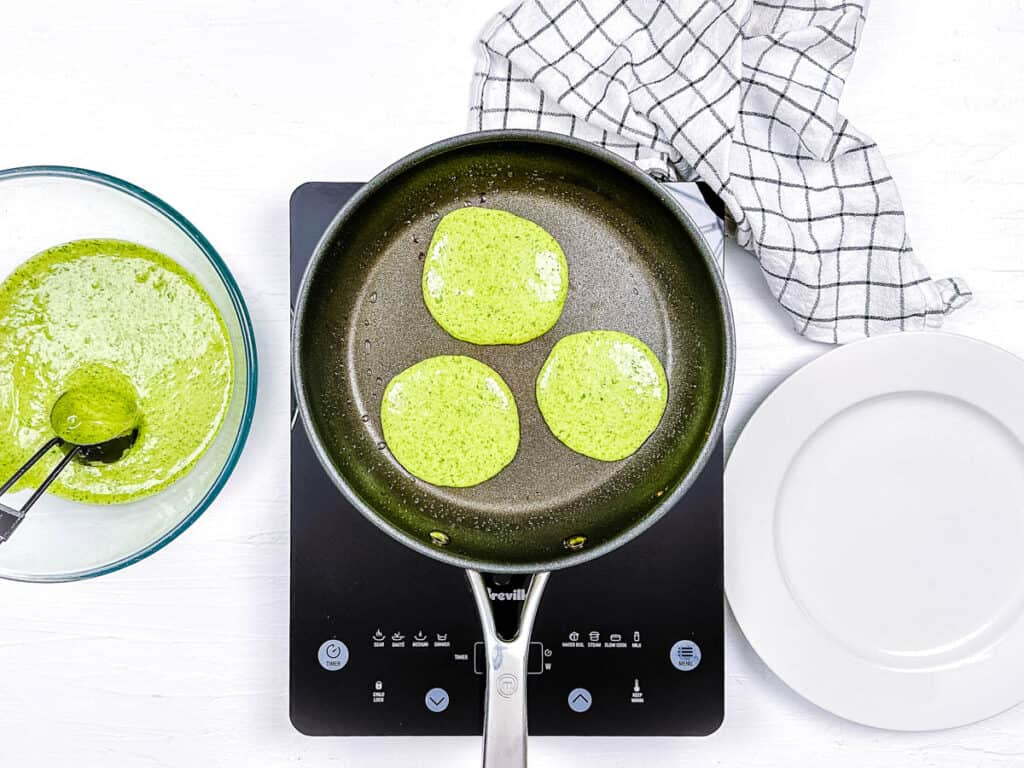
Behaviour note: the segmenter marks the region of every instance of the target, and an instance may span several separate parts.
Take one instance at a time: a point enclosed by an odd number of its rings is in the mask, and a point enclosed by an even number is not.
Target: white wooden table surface
[[[409,150],[463,129],[474,36],[498,3],[478,0],[335,0],[10,0],[0,20],[0,167],[37,163],[70,164],[100,169],[143,185],[179,208],[207,235],[230,264],[249,302],[260,344],[261,390],[253,433],[240,465],[215,506],[174,545],[126,571],[86,583],[49,586],[0,583],[0,766],[106,766],[472,766],[478,761],[478,739],[310,739],[292,730],[287,713],[288,533],[288,195],[303,180],[363,180]],[[1014,62],[1024,43],[1024,12],[1020,0],[978,0],[941,11],[935,0],[876,0],[842,110],[881,143],[904,196],[916,248],[936,274],[967,277],[978,297],[946,326],[1024,354],[1024,71]],[[726,724],[710,739],[533,739],[532,765],[829,766],[1024,766],[1024,705],[978,725],[943,733],[892,734],[845,723],[795,696],[758,661],[730,619]],[[751,259],[733,248],[726,261],[740,338],[737,387],[729,425],[730,442],[756,405],[782,378],[827,348],[798,339],[768,297]]]

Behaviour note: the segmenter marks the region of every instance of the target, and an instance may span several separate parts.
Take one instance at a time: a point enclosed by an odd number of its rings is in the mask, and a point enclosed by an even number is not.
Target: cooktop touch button
[[[450,702],[450,698],[448,693],[444,688],[436,687],[429,690],[425,696],[425,707],[432,712],[439,713],[445,711],[448,707]]]
[[[318,660],[320,664],[325,670],[332,671],[336,671],[345,667],[349,659],[349,649],[345,643],[336,639],[331,639],[323,643],[318,650]]]
[[[670,658],[671,662],[676,669],[683,671],[689,671],[697,667],[701,660],[701,652],[699,647],[695,642],[688,640],[680,640],[673,645],[670,652]]]
[[[591,694],[586,688],[575,688],[568,694],[568,705],[574,712],[581,713],[588,711],[593,703],[593,699]]]

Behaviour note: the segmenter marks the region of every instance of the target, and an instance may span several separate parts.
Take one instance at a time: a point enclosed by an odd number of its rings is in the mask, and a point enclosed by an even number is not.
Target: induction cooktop
[[[316,459],[293,405],[291,436],[291,547],[290,710],[293,726],[307,735],[472,735],[482,733],[484,698],[481,633],[464,571],[408,550],[366,520],[337,490]],[[528,684],[529,733],[536,735],[703,736],[716,731],[724,715],[722,499],[722,447],[720,443],[699,478],[679,503],[648,531],[606,556],[551,575],[538,615],[532,640]],[[297,188],[290,199],[292,300],[318,240],[341,207],[362,184],[311,182]],[[677,195],[720,258],[722,249],[722,229],[694,186],[674,184]],[[523,593],[523,577],[497,574],[487,576],[491,600],[509,617],[516,616]]]

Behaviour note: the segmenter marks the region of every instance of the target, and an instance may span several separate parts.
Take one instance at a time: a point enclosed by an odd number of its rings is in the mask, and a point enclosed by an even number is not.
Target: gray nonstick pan
[[[388,534],[423,554],[466,569],[484,630],[488,667],[483,763],[493,768],[526,764],[526,664],[530,632],[548,573],[601,555],[639,535],[679,500],[702,469],[722,428],[735,368],[732,317],[722,277],[695,227],[665,187],[606,150],[568,137],[532,131],[490,131],[447,139],[407,156],[371,180],[339,213],[319,243],[302,281],[295,310],[292,345],[293,378],[301,416],[318,458],[341,492],[369,519]],[[437,222],[446,213],[467,204],[507,210],[542,225],[560,242],[570,266],[570,287],[563,315],[548,333],[525,345],[478,346],[453,339],[433,321],[420,295],[423,258]],[[385,385],[393,376],[425,357],[463,353],[496,369],[512,389],[519,409],[522,439],[515,459],[496,477],[470,489],[437,488],[411,476],[389,454],[380,427],[380,404]],[[553,344],[567,334],[594,329],[620,330],[644,340],[662,361],[669,381],[668,405],[658,428],[634,456],[609,464],[576,454],[551,435],[535,403],[535,379]],[[498,636],[481,573],[534,573],[523,604],[517,635]]]

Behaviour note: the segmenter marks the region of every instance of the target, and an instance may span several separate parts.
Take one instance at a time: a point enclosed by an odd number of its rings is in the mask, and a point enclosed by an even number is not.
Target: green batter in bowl
[[[0,577],[31,581],[65,581],[99,575],[135,562],[168,543],[201,514],[223,487],[243,448],[255,404],[257,356],[248,312],[234,279],[210,244],[187,220],[160,200],[126,182],[94,172],[62,167],[31,167],[0,172],[0,308],[0,417],[6,419],[5,446],[0,452],[1,475],[45,441],[50,407],[62,388],[84,372],[94,379],[106,367],[131,379],[140,407],[138,437],[123,458],[104,467],[73,462],[0,548]],[[4,503],[16,508],[28,488],[4,497]],[[37,471],[43,476],[55,461],[43,461]]]

